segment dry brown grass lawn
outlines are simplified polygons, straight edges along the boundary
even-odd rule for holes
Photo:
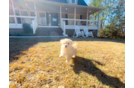
[[[19,87],[24,88],[58,88],[58,86],[63,86],[66,88],[124,88],[125,80],[125,43],[121,43],[125,41],[123,40],[113,40],[94,38],[90,38],[84,39],[82,38],[74,39],[73,43],[77,42],[78,44],[79,42],[78,52],[78,56],[70,61],[69,63],[66,63],[64,57],[60,58],[58,57],[60,53],[60,47],[59,38],[38,38],[34,39],[30,38],[32,39],[10,39],[9,42],[9,55],[10,60],[9,67],[9,87],[11,88],[15,88]]]

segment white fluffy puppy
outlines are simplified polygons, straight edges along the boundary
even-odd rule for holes
[[[77,48],[78,44],[76,43],[72,45],[72,40],[70,39],[61,39],[60,41],[62,45],[61,44],[61,49],[59,57],[65,56],[66,58],[66,62],[70,62],[68,61],[73,57],[74,59],[77,54]]]

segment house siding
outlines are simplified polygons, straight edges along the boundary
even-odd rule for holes
[[[9,28],[9,36],[24,36],[24,34],[23,29],[17,28]]]
[[[25,34],[23,30],[24,29],[19,29],[13,28],[11,29],[10,27],[9,32],[9,36],[63,36],[62,32],[63,34],[63,30],[60,28],[37,28],[36,33],[31,35]]]
[[[61,28],[37,28],[35,35],[36,36],[63,36],[62,32],[63,34],[63,32]]]

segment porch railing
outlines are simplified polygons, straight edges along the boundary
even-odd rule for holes
[[[80,29],[88,28],[86,29],[90,28],[94,30],[95,28],[95,30],[98,29],[98,25],[99,21],[93,20],[77,19],[71,19],[65,18],[61,18],[61,22],[60,20],[61,24],[61,29],[63,30],[63,34],[64,36],[68,36],[66,33],[66,29],[70,29],[74,28],[74,29],[79,26]],[[75,24],[75,22],[76,22],[76,23]]]
[[[63,19],[60,19],[64,21],[66,25],[74,25],[74,21],[76,20],[76,26],[97,26],[98,25],[98,21],[94,20],[90,20],[80,19],[74,19],[62,18]],[[87,21],[87,25],[86,23]]]
[[[65,23],[61,18],[60,25],[61,23],[61,28],[63,31],[63,35],[66,36],[65,31]]]
[[[33,29],[33,30],[34,35],[38,26],[37,17],[34,17],[36,18],[32,21]]]
[[[32,24],[33,31],[34,35],[37,28],[38,24],[37,19],[37,17],[29,16],[19,16],[9,15],[9,18],[12,18],[11,22],[8,23],[11,24],[20,24],[27,23]],[[18,22],[15,22],[15,18],[16,20]],[[9,19],[9,21],[10,21],[10,20]]]
[[[31,16],[14,16],[14,15],[9,15],[9,19],[12,18],[12,22],[8,22],[12,24],[23,24],[23,23],[29,23],[29,24],[32,24],[32,20],[34,20],[36,18]],[[15,18],[16,18],[16,21],[18,21],[15,23]],[[9,20],[9,21],[11,21]]]
[[[37,20],[39,26],[49,26],[49,24],[47,24],[46,20],[40,19]]]

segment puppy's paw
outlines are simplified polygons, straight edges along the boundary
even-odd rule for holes
[[[62,57],[62,55],[59,55],[59,57]]]
[[[65,55],[61,54],[60,53],[59,57],[63,57]]]
[[[66,63],[70,61],[70,59],[68,59],[67,58]]]

